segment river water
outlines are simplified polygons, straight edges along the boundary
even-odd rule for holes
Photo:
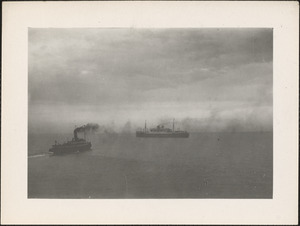
[[[273,140],[272,132],[242,132],[240,133],[192,133],[189,138],[136,138],[134,134],[96,134],[89,138],[92,143],[92,151],[61,156],[52,156],[47,153],[55,139],[64,139],[73,134],[29,134],[28,141],[28,198],[134,198],[139,199],[154,198],[272,198],[273,186]]]

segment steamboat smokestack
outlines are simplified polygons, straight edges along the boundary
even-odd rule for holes
[[[173,119],[173,133],[174,131],[174,120],[176,119]]]
[[[79,129],[80,131],[80,128],[76,128],[74,131],[74,140],[77,141],[78,139],[77,133]]]

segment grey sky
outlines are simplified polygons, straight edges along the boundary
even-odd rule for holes
[[[264,130],[272,130],[272,53],[273,49],[272,38],[272,29],[85,29],[36,29],[30,28],[29,34],[29,126],[37,126],[44,123],[67,123],[71,124],[91,121],[102,123],[114,121],[120,124],[124,123],[128,120],[138,124],[147,119],[156,122],[164,117],[175,118],[179,120],[190,118],[197,120],[210,120],[217,117],[221,121],[231,121],[236,118],[241,124],[251,120],[250,125],[255,124],[262,126]]]

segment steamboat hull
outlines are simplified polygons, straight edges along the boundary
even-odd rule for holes
[[[69,153],[82,152],[91,150],[91,143],[87,142],[89,143],[82,144],[66,145],[54,145],[50,150],[49,148],[49,152],[51,152],[55,155],[67,154]]]
[[[140,132],[136,132],[136,137],[147,138],[187,138],[189,137],[189,133],[185,132],[181,133],[150,133]]]

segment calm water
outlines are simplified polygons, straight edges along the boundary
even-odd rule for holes
[[[273,174],[273,142],[272,133],[260,132],[252,133],[194,133],[187,139],[180,139],[136,138],[134,134],[97,134],[90,138],[94,150],[83,153],[78,153],[62,156],[49,156],[47,152],[55,139],[64,141],[67,137],[71,138],[73,134],[30,134],[28,140],[29,144],[28,155],[28,198],[35,198],[272,198]]]

